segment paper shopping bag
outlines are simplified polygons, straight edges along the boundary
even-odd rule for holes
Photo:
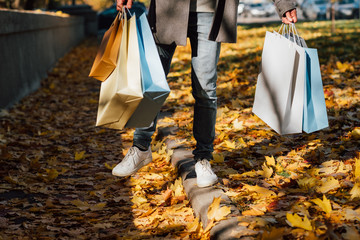
[[[317,49],[305,48],[306,54],[306,82],[304,94],[304,106],[303,125],[303,129],[306,133],[310,133],[328,127],[328,121],[325,100],[320,69],[319,61],[317,51]]]
[[[124,17],[123,31],[117,64],[114,70],[106,80],[101,85],[98,112],[96,126],[103,126],[116,129],[123,129],[125,125],[139,104],[143,96],[142,91],[140,71],[140,61],[138,39],[136,25],[136,17],[132,16],[128,22]]]
[[[89,75],[89,76],[99,80],[104,81],[112,72],[115,68],[119,52],[120,44],[122,37],[123,26],[122,21],[124,21],[122,13],[121,15],[119,12],[109,29],[105,32],[104,36],[100,45]]]
[[[280,134],[285,134],[298,133],[302,132],[302,117],[304,82],[304,63],[305,55],[304,51],[295,47],[293,42],[277,34],[266,32],[262,55],[261,68],[257,81],[254,103],[252,111],[270,127]]]
[[[155,118],[161,107],[168,96],[170,91],[162,65],[150,27],[145,14],[142,14],[137,20],[137,26],[139,42],[139,47],[141,63],[141,72],[143,95],[144,97],[135,111],[127,123],[125,127],[149,127]]]

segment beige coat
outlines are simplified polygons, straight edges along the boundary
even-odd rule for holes
[[[149,11],[149,22],[154,35],[155,41],[159,44],[170,44],[174,43],[178,45],[186,45],[188,22],[190,10],[190,0],[151,0]],[[236,43],[237,25],[237,8],[240,0],[218,0],[218,2],[209,36],[209,40],[220,42]],[[279,14],[280,15],[289,10],[294,9],[296,5],[295,0],[273,0]]]

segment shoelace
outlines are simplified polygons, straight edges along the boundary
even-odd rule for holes
[[[124,162],[124,165],[129,166],[131,165],[132,162],[132,165],[135,165],[134,157],[129,157],[135,155],[136,152],[135,151],[133,147],[132,146],[129,150],[129,152],[127,154],[129,155],[127,161]],[[131,162],[130,160],[131,158]]]
[[[209,162],[205,160],[201,160],[200,162],[201,168],[204,172],[208,172],[209,174],[213,174],[212,169],[211,171],[211,166]]]

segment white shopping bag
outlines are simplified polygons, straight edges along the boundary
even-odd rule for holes
[[[276,33],[267,32],[265,39],[262,55],[261,69],[257,81],[253,110],[256,115],[279,134],[302,133],[303,104],[304,102],[305,66],[305,55],[304,50],[293,42],[282,36]]]

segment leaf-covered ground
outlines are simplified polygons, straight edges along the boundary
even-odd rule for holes
[[[55,239],[147,239],[151,238],[206,239],[209,234],[202,231],[185,195],[175,169],[168,163],[172,151],[166,151],[163,142],[158,138],[153,141],[153,162],[130,178],[119,178],[111,176],[111,168],[120,161],[131,144],[133,129],[118,131],[94,127],[100,82],[87,77],[96,52],[96,39],[88,39],[74,49],[62,59],[43,82],[41,88],[8,111],[2,111],[0,117],[0,237],[4,239]],[[297,23],[298,30],[309,46],[318,48],[330,127],[315,133],[280,136],[271,130],[251,112],[265,31],[278,30],[279,25],[258,26],[239,26],[238,44],[224,44],[219,63],[217,133],[213,166],[221,180],[217,187],[222,188],[234,202],[242,214],[238,220],[245,231],[236,233],[235,237],[254,239],[359,239],[360,205],[360,114],[359,109],[360,101],[360,21],[338,21],[336,34],[331,35],[329,22]],[[168,79],[172,91],[162,111],[174,113],[160,122],[159,127],[180,126],[176,138],[188,140],[183,142],[191,147],[195,144],[191,134],[193,112],[190,79],[190,47],[178,47]]]

